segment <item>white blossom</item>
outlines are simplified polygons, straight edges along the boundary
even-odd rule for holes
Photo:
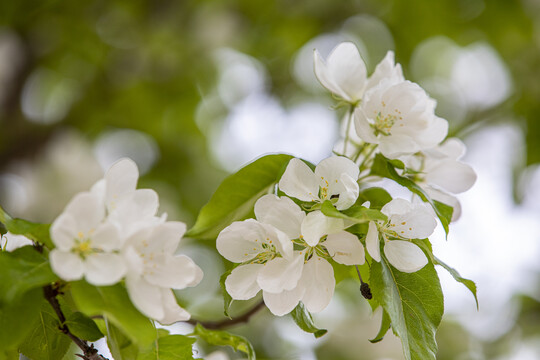
[[[391,50],[386,54],[385,58],[378,64],[373,74],[368,79],[365,63],[361,57],[356,45],[350,42],[342,42],[335,47],[324,61],[317,50],[314,51],[314,67],[316,76],[323,86],[331,92],[348,102],[356,105],[362,98],[365,92],[379,83],[383,79],[391,79],[396,82],[403,81],[401,66],[394,63],[394,54]]]
[[[50,260],[53,271],[63,279],[68,281],[80,279],[84,276],[89,283],[96,285],[110,285],[119,281],[126,274],[126,265],[119,251],[122,246],[122,241],[117,227],[111,223],[105,222],[105,208],[100,197],[93,193],[83,192],[75,196],[66,207],[64,211],[53,223],[50,230],[51,238],[56,247],[50,253]]]
[[[185,224],[180,222],[167,222],[144,228],[136,232],[128,238],[123,249],[123,255],[129,265],[126,277],[126,285],[130,298],[134,304],[143,314],[164,324],[169,324],[179,321],[184,321],[190,319],[190,314],[178,305],[171,288],[180,289],[197,285],[202,278],[203,272],[189,257],[182,255],[174,255],[186,228]]]
[[[303,201],[308,201],[323,202],[337,197],[337,201],[334,204],[338,210],[343,210],[348,208],[354,204],[359,194],[359,186],[357,182],[359,171],[358,166],[352,161],[344,157],[334,156],[320,161],[313,172],[302,160],[295,158],[291,159],[282,177],[279,182],[279,187],[285,194]]]
[[[402,159],[408,168],[414,171],[414,180],[434,199],[451,206],[454,208],[452,219],[454,221],[460,217],[461,211],[461,207],[456,197],[450,194],[457,194],[466,191],[472,187],[475,182],[477,177],[475,171],[468,165],[460,161],[461,158],[465,153],[466,148],[462,141],[456,138],[450,138],[440,145],[413,155],[407,156]]]
[[[91,192],[102,198],[106,208],[108,221],[118,226],[122,231],[124,238],[136,231],[147,226],[164,222],[166,215],[159,217],[156,216],[159,204],[158,195],[153,189],[136,189],[139,175],[138,168],[134,161],[128,158],[123,158],[114,163],[106,172],[104,178],[99,181],[92,187]]]
[[[429,237],[433,232],[436,226],[436,221],[434,217],[423,204],[412,204],[407,200],[396,198],[385,205],[380,211],[388,216],[388,220],[384,222],[380,222],[370,221],[366,238],[366,248],[371,257],[376,261],[381,261],[380,246],[380,240],[382,239],[384,253],[389,262],[398,270],[409,273],[417,271],[424,267],[428,261],[422,250],[416,245],[409,240],[414,239],[423,239]]]
[[[335,283],[332,267],[325,257],[347,265],[364,263],[364,248],[357,237],[343,230],[345,226],[343,220],[327,217],[318,210],[306,214],[290,198],[265,195],[255,203],[255,212],[257,220],[251,219],[233,224],[220,233],[217,240],[217,249],[225,258],[242,264],[235,268],[227,278],[225,282],[226,289],[234,299],[245,300],[254,297],[261,289],[266,304],[272,313],[279,316],[289,313],[301,301],[305,304],[309,311],[318,312],[327,306],[333,294]],[[292,251],[293,242],[300,250]]]
[[[66,281],[76,280],[84,278],[93,285],[112,285],[125,278],[125,282],[131,301],[143,314],[164,324],[168,324],[189,319],[189,313],[178,305],[173,290],[197,285],[202,277],[202,270],[188,257],[174,254],[186,229],[185,224],[180,222],[165,222],[165,216],[157,217],[158,197],[154,190],[148,189],[137,189],[138,171],[136,164],[131,159],[122,159],[111,166],[103,178],[94,185],[90,192],[84,192],[76,195],[63,212],[54,222],[51,227],[51,237],[56,247],[50,254],[51,265],[55,273]]]
[[[354,117],[355,125],[358,136],[368,143],[377,144],[381,153],[387,157],[392,158],[407,154],[412,154],[424,149],[432,148],[438,144],[447,136],[448,124],[446,120],[436,116],[434,112],[436,104],[419,85],[408,81],[396,82],[383,79],[380,83],[365,94],[362,101],[362,105],[355,110]]]

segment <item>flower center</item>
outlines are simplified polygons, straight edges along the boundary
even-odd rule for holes
[[[76,245],[72,250],[73,252],[77,254],[81,257],[84,258],[94,252],[95,252],[91,245],[91,241],[90,239],[86,239],[80,240],[76,239]]]
[[[384,117],[381,112],[379,112],[376,117],[374,125],[373,125],[375,129],[377,134],[380,133],[386,136],[391,135],[390,131],[398,118],[394,115],[390,114],[386,114]]]

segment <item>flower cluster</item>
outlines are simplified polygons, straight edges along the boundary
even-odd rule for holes
[[[471,167],[459,161],[464,152],[464,145],[458,139],[448,139],[443,143],[448,131],[448,121],[435,115],[435,103],[420,86],[404,79],[400,64],[395,64],[393,52],[389,52],[368,78],[364,63],[355,45],[345,42],[337,46],[325,60],[315,51],[315,73],[322,85],[349,106],[343,149],[338,155],[323,160],[313,169],[305,162],[296,158],[291,159],[278,183],[278,192],[261,197],[255,204],[255,218],[232,223],[218,235],[216,246],[222,256],[237,264],[225,280],[226,289],[233,299],[246,300],[254,297],[261,291],[265,303],[274,315],[283,315],[293,310],[301,300],[310,312],[319,312],[328,305],[334,292],[335,282],[332,262],[348,265],[361,265],[367,262],[380,262],[383,256],[396,270],[408,273],[419,271],[430,261],[418,244],[432,234],[437,225],[435,212],[423,202],[396,198],[377,208],[370,209],[370,202],[360,204],[359,193],[369,185],[361,181],[371,173],[370,169],[377,153],[389,160],[397,160],[404,165],[397,168],[398,176],[407,177],[422,188],[428,196],[454,208],[453,219],[459,218],[459,202],[451,195],[468,190],[477,178]],[[380,216],[352,221],[346,211],[353,208],[366,214],[376,211]],[[332,214],[321,211],[328,201],[335,208]],[[364,222],[363,229],[352,226]]]
[[[325,216],[319,209],[307,213],[289,197],[280,197],[270,194],[262,197],[255,204],[256,219],[250,219],[240,222],[235,222],[223,230],[218,236],[216,246],[221,255],[231,261],[239,264],[226,279],[225,284],[227,290],[233,299],[244,300],[254,297],[261,289],[266,306],[276,315],[284,315],[294,309],[301,300],[310,312],[318,312],[325,308],[331,300],[335,285],[334,272],[329,260],[348,265],[364,264],[364,247],[356,236],[345,231],[346,225],[344,220]],[[358,168],[351,160],[341,157],[332,157],[323,161],[316,167],[314,172],[304,163],[296,158],[291,160],[279,184],[281,190],[286,194],[297,199],[315,203],[331,199],[335,196],[337,206],[342,209],[350,207],[358,196],[358,185],[354,179],[358,176]]]
[[[114,164],[98,182],[89,191],[77,194],[69,203],[63,212],[53,223],[50,230],[51,238],[56,247],[49,253],[52,270],[62,279],[68,281],[78,280],[84,277],[88,283],[100,286],[116,284],[124,279],[130,298],[134,304],[143,314],[164,324],[189,319],[190,315],[178,305],[171,288],[180,289],[198,284],[202,277],[202,271],[189,257],[174,255],[187,226],[181,222],[166,221],[166,214],[160,217],[156,216],[158,208],[158,197],[156,192],[150,189],[136,189],[138,178],[138,170],[136,165],[131,159],[122,159]]]
[[[316,50],[314,56],[315,72],[321,84],[334,94],[350,105],[349,124],[355,127],[347,126],[342,153],[365,166],[375,152],[379,152],[387,158],[400,160],[407,166],[402,175],[408,176],[421,186],[434,199],[454,207],[453,220],[459,218],[461,212],[459,202],[453,195],[470,189],[476,180],[476,174],[470,166],[459,161],[465,152],[465,145],[457,138],[450,138],[443,142],[448,132],[448,122],[435,114],[436,103],[420,86],[404,79],[400,64],[395,64],[393,52],[389,51],[386,56],[376,67],[372,75],[368,78],[365,65],[355,45],[346,41],[338,45],[330,54],[325,62]]]

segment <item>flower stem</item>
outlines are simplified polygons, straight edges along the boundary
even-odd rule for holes
[[[347,112],[346,117],[347,115],[347,120],[345,132],[345,137],[343,151],[344,156],[347,156],[347,146],[349,142],[349,134],[353,116],[355,105],[351,104],[348,111]]]

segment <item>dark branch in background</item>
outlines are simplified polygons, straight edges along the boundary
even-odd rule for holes
[[[97,350],[92,345],[88,345],[86,341],[79,338],[71,333],[69,329],[65,323],[66,319],[61,309],[57,298],[56,297],[59,293],[57,286],[48,285],[43,288],[45,297],[52,307],[60,320],[61,326],[58,328],[65,334],[82,350],[84,354],[82,355],[78,354],[76,355],[86,360],[109,360],[99,354]]]
[[[233,319],[226,319],[219,321],[202,321],[192,318],[186,322],[194,325],[201,324],[204,328],[208,329],[217,330],[229,327],[235,325],[248,322],[251,317],[266,305],[264,303],[262,300],[260,302],[247,312],[240,316]]]

